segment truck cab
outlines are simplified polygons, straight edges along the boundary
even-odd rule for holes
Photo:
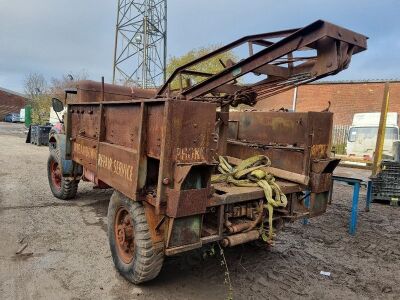
[[[354,114],[352,125],[349,129],[347,141],[347,155],[350,156],[362,157],[371,161],[373,156],[377,139],[380,117],[380,112],[374,112],[372,113],[358,113]],[[393,156],[392,149],[393,142],[399,139],[398,114],[395,112],[391,112],[387,114],[385,137],[383,149],[383,154],[389,156]]]

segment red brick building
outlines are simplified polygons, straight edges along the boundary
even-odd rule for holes
[[[310,84],[298,87],[297,92],[296,107],[296,111],[322,111],[328,107],[328,101],[331,101],[330,111],[334,113],[334,125],[349,125],[351,124],[354,113],[373,112],[380,112],[382,103],[385,81],[374,81],[361,81],[323,82]],[[268,111],[273,109],[276,110],[282,107],[292,109],[293,105],[293,101],[295,89],[276,95],[263,101],[258,102],[255,108]],[[390,81],[390,100],[389,112],[400,112],[400,79]]]
[[[24,95],[7,89],[1,88],[0,89],[0,121],[3,121],[6,114],[11,113],[19,113],[21,108],[22,108],[26,105],[27,99]]]

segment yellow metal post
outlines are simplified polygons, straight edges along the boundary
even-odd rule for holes
[[[382,155],[384,143],[386,128],[386,124],[389,102],[389,83],[387,82],[385,83],[384,92],[384,96],[383,98],[381,111],[380,120],[377,139],[375,151],[374,156],[374,160],[372,172],[372,175],[376,175],[378,172],[379,166],[382,159]]]

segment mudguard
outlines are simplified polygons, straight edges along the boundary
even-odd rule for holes
[[[60,158],[62,162],[62,175],[66,177],[72,177],[81,176],[83,173],[83,167],[72,160],[68,159],[66,159],[66,135],[64,134],[56,134],[57,143],[58,149],[59,147]]]

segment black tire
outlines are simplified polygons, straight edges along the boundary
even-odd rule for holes
[[[61,166],[61,160],[58,151],[50,151],[47,163],[47,169],[49,185],[53,195],[57,198],[63,200],[69,200],[75,198],[77,191],[79,180],[75,180],[70,178],[63,177],[61,173],[57,176],[53,174],[55,173],[54,168],[58,168],[54,165]],[[59,168],[59,174],[61,171]]]
[[[113,260],[116,268],[122,276],[132,283],[137,284],[154,279],[159,273],[162,267],[164,258],[164,253],[163,248],[156,249],[152,243],[151,236],[145,214],[145,211],[142,203],[131,200],[119,192],[115,190],[111,197],[108,210],[108,232],[109,242]],[[116,227],[121,226],[117,219],[121,211],[126,211],[125,216],[133,226],[133,235],[128,239],[125,234],[123,240],[130,241],[130,246],[128,247],[131,251],[121,254],[121,242],[117,240],[117,234]],[[124,254],[129,255],[131,260],[124,259]]]

